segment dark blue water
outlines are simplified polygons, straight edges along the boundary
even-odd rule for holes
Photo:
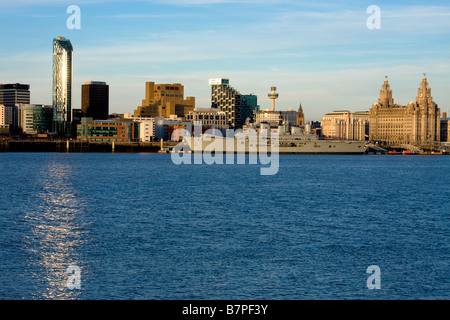
[[[260,165],[173,165],[169,154],[69,154],[47,153],[2,153],[0,157],[0,299],[446,299],[450,298],[449,261],[450,156],[280,156],[280,170],[275,176],[260,176]],[[376,264],[381,270],[381,289],[368,290],[366,268]],[[76,264],[81,270],[81,289],[69,290],[67,268]]]

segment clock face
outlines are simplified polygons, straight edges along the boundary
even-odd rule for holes
[[[423,93],[421,93],[420,92],[419,97],[422,97],[423,95]]]

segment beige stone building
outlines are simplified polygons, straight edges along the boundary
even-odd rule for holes
[[[406,106],[402,106],[394,103],[392,96],[392,91],[386,77],[382,87],[378,101],[374,104],[370,110],[370,123],[369,136],[370,140],[389,145],[404,144],[420,145],[440,141],[440,110],[431,95],[431,89],[428,83],[426,76],[424,75],[417,94],[416,101],[412,101]]]
[[[356,112],[352,113],[347,110],[342,111],[335,111],[331,113],[325,114],[321,121],[322,135],[331,138],[337,138],[347,140],[359,140],[363,141],[366,140],[369,124],[369,112]]]
[[[172,115],[175,115],[183,119],[187,114],[195,108],[195,97],[188,97],[184,100],[184,86],[178,83],[170,84],[156,84],[153,82],[146,82],[146,96],[144,100],[142,100],[142,105],[137,107],[137,108],[134,112],[134,117],[161,117],[168,118]]]

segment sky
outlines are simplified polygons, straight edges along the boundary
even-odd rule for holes
[[[256,94],[261,108],[270,108],[270,101],[267,96],[271,86],[276,86],[279,97],[276,101],[276,110],[297,109],[301,102],[307,121],[318,121],[327,113],[337,110],[368,111],[377,98],[386,75],[393,91],[394,102],[404,105],[415,99],[423,73],[427,74],[434,99],[444,113],[450,109],[450,1],[396,1],[374,0],[367,1],[221,0],[133,0],[129,1],[85,0],[0,0],[0,83],[30,83],[31,104],[52,104],[52,40],[57,36],[63,36],[70,40],[74,48],[74,71],[73,108],[81,108],[81,85],[87,81],[105,81],[110,87],[110,113],[132,113],[145,97],[145,82],[184,84],[185,96],[195,96],[197,107],[210,107],[211,90],[207,80],[211,78],[229,78],[230,85],[244,94]],[[67,22],[73,13],[66,10],[71,4],[80,7],[80,29],[68,29]],[[367,25],[373,13],[366,10],[373,4],[380,8],[380,29],[370,29]]]

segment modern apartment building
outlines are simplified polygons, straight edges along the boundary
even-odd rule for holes
[[[252,94],[246,95],[241,94],[239,91],[230,86],[229,79],[219,78],[209,79],[209,84],[211,87],[211,104],[212,108],[217,108],[226,113],[229,126],[234,129],[241,128],[246,123],[247,119],[254,121],[254,112],[258,109],[257,100],[257,96]]]
[[[139,133],[138,137],[139,141],[144,142],[149,142],[154,140],[156,135],[156,119],[151,117],[130,117],[125,119],[130,119],[138,124],[139,129]]]

